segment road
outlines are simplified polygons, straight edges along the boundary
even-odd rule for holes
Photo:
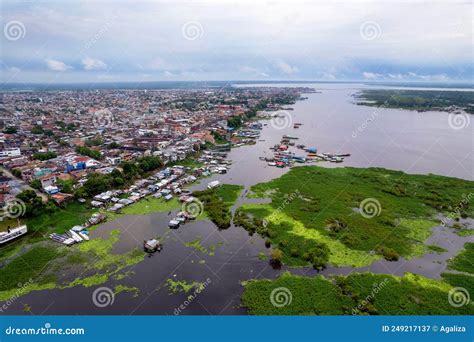
[[[2,167],[0,167],[0,172],[1,172],[6,176],[12,179],[13,180],[9,182],[14,184],[10,184],[11,188],[17,188],[21,191],[26,190],[31,190],[35,191],[36,194],[41,197],[44,203],[48,201],[48,199],[47,195],[43,193],[38,190],[33,188],[26,182],[20,179],[15,176],[8,170]]]

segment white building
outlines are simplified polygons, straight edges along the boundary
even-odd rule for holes
[[[0,157],[16,157],[21,156],[21,152],[19,148],[7,148],[0,151]]]

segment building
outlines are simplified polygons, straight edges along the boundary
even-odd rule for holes
[[[21,156],[21,152],[19,148],[5,148],[7,149],[0,150],[0,158],[11,157],[17,157]]]

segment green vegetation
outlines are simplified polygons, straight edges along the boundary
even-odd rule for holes
[[[183,280],[179,280],[167,279],[166,284],[170,290],[170,294],[175,294],[180,292],[184,292],[187,293],[192,290],[194,289],[199,290],[197,289],[202,290],[202,289],[204,285],[205,284],[197,282],[187,283],[187,282]]]
[[[42,247],[38,246],[29,250],[29,251],[16,258],[7,264],[2,268],[0,268],[0,279],[2,279],[0,283],[0,294],[3,292],[12,289],[17,289],[23,285],[31,283],[39,277],[40,277],[45,268],[48,264],[50,262],[59,256],[64,254],[65,250],[60,248]],[[4,297],[0,295],[0,300]],[[43,279],[40,284],[44,283]]]
[[[42,198],[36,195],[36,192],[33,190],[24,190],[17,195],[16,198],[22,201],[25,205],[25,211],[23,216],[28,217],[34,217],[42,215],[45,213],[50,214],[57,210],[56,205],[51,201],[46,202],[48,203],[43,203]]]
[[[132,292],[134,297],[138,296],[139,292],[139,289],[136,287],[130,287],[123,285],[118,285],[114,287],[114,294],[116,295],[122,292]]]
[[[13,258],[0,270],[0,276],[2,280],[0,287],[0,300],[6,300],[15,294],[24,295],[32,291],[58,288],[63,289],[81,285],[87,287],[103,284],[111,277],[118,279],[122,270],[140,262],[144,259],[145,253],[137,248],[122,254],[113,254],[112,250],[120,238],[120,231],[112,230],[108,239],[96,238],[68,248],[49,241],[39,243],[26,252]],[[76,277],[73,281],[63,280],[58,276],[73,266],[79,268],[81,276]],[[119,284],[117,290],[123,291],[126,289]]]
[[[115,169],[109,174],[90,173],[87,180],[81,188],[77,189],[76,194],[77,197],[91,197],[102,192],[112,189],[121,188],[127,184],[131,184],[134,179],[146,176],[149,172],[157,169],[163,165],[159,157],[147,156],[138,159],[132,162],[127,161],[122,164],[123,173],[119,169]]]
[[[185,167],[188,167],[192,169],[201,167],[204,165],[203,163],[198,161],[197,158],[197,156],[192,156],[194,157],[189,157],[183,160],[176,161],[174,162],[168,163],[167,166],[171,166],[178,165]]]
[[[101,151],[91,149],[85,146],[79,146],[76,148],[76,152],[80,154],[97,160],[101,160],[103,157],[100,152]]]
[[[212,132],[213,138],[214,136],[215,144],[225,144],[229,142],[223,136],[216,132]]]
[[[243,187],[239,185],[225,184],[217,188],[200,191],[196,191],[192,194],[203,202],[205,211],[214,224],[216,224],[219,228],[224,229],[230,227],[232,216],[230,209],[237,199]]]
[[[282,250],[284,263],[294,266],[312,264],[319,268],[323,268],[326,261],[334,265],[364,266],[381,257],[391,260],[396,260],[401,256],[408,258],[421,255],[429,251],[424,243],[431,233],[431,228],[437,224],[436,213],[447,213],[457,207],[464,193],[474,192],[474,182],[458,179],[432,175],[409,175],[402,172],[375,168],[362,169],[350,168],[329,169],[313,166],[304,166],[291,169],[288,173],[267,183],[258,184],[252,187],[253,197],[273,199],[271,204],[247,204],[240,207],[236,213],[234,223],[242,226],[251,233],[256,232],[268,240],[270,244]],[[371,219],[359,213],[361,203],[368,198],[375,206],[375,213]],[[474,207],[465,206],[462,210],[466,216],[474,217]]]
[[[102,145],[104,142],[102,138],[98,137],[95,137],[91,139],[87,139],[86,138],[85,145],[89,147],[98,146]]]
[[[49,151],[47,152],[42,152],[34,153],[32,158],[43,161],[55,158],[57,157],[57,153],[53,151]]]
[[[149,172],[160,168],[163,164],[160,158],[156,156],[144,156],[146,157],[139,158],[133,161],[126,161],[122,163],[122,167],[124,175],[125,175],[126,179],[132,179],[138,176],[144,176]]]
[[[116,149],[121,148],[121,145],[118,143],[114,141],[114,142],[109,143],[107,146],[108,149]]]
[[[3,133],[8,134],[13,134],[17,133],[17,128],[13,126],[9,126],[5,128],[4,127]]]
[[[210,256],[214,256],[215,254],[215,250],[219,247],[223,245],[223,243],[221,242],[211,245],[208,247],[204,247],[201,242],[201,238],[199,236],[198,238],[190,242],[183,244],[187,247],[193,248],[193,249],[202,253]]]
[[[176,197],[168,201],[166,201],[162,198],[148,197],[140,201],[122,209],[120,214],[133,215],[143,215],[150,214],[156,212],[165,212],[174,210],[179,209],[181,205]]]
[[[31,133],[34,134],[43,134],[44,132],[42,126],[37,125],[35,126],[31,129]]]
[[[242,126],[242,117],[240,116],[231,116],[227,121],[227,125],[232,128],[238,128]]]
[[[62,131],[66,133],[66,132],[70,132],[75,130],[77,128],[75,124],[73,123],[66,124],[66,123],[60,120],[57,120],[55,123],[59,128]]]
[[[461,274],[451,273],[441,273],[442,277],[444,281],[450,284],[451,286],[456,287],[461,287],[467,290],[471,299],[471,303],[474,295],[474,275]]]
[[[247,281],[243,283],[244,287],[244,292],[242,298],[243,306],[248,308],[250,314],[259,315],[316,315],[320,314],[329,315],[340,315],[349,313],[352,304],[351,300],[343,295],[341,290],[328,280],[321,276],[309,278],[292,275],[286,272],[273,281],[268,279]]]
[[[422,90],[385,90],[379,90],[364,90],[358,95],[357,100],[360,100],[358,104],[381,107],[398,108],[408,109],[420,111],[436,110],[441,111],[448,111],[455,107],[462,109],[468,113],[474,114],[474,92],[465,91],[444,91]]]
[[[474,275],[474,243],[465,243],[464,250],[459,253],[455,258],[449,261],[448,265],[449,269],[450,269],[462,272],[470,273]]]
[[[76,190],[76,197],[91,197],[95,195],[106,191],[111,189],[120,187],[125,184],[124,175],[118,169],[114,169],[110,174],[105,174],[93,173],[89,174],[87,180],[82,187]]]
[[[448,250],[442,247],[435,245],[428,245],[427,248],[431,251],[438,253],[443,253],[448,251]]]
[[[342,314],[373,315],[472,315],[474,311],[474,304],[468,304],[458,308],[451,306],[448,300],[448,294],[452,286],[445,282],[432,280],[416,275],[408,273],[402,277],[380,274],[364,273],[352,274],[348,276],[337,276],[333,279],[328,279],[321,276],[313,277],[303,277],[285,273],[275,280],[252,280],[244,283],[243,305],[248,308],[249,313],[259,315],[338,315]]]

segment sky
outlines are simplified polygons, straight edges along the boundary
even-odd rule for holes
[[[206,80],[309,80],[342,81],[346,80],[451,82],[472,81],[473,65],[473,10],[471,1],[383,1],[253,0],[173,0],[102,0],[98,1],[62,0],[1,0],[0,81],[4,83],[49,83]]]

